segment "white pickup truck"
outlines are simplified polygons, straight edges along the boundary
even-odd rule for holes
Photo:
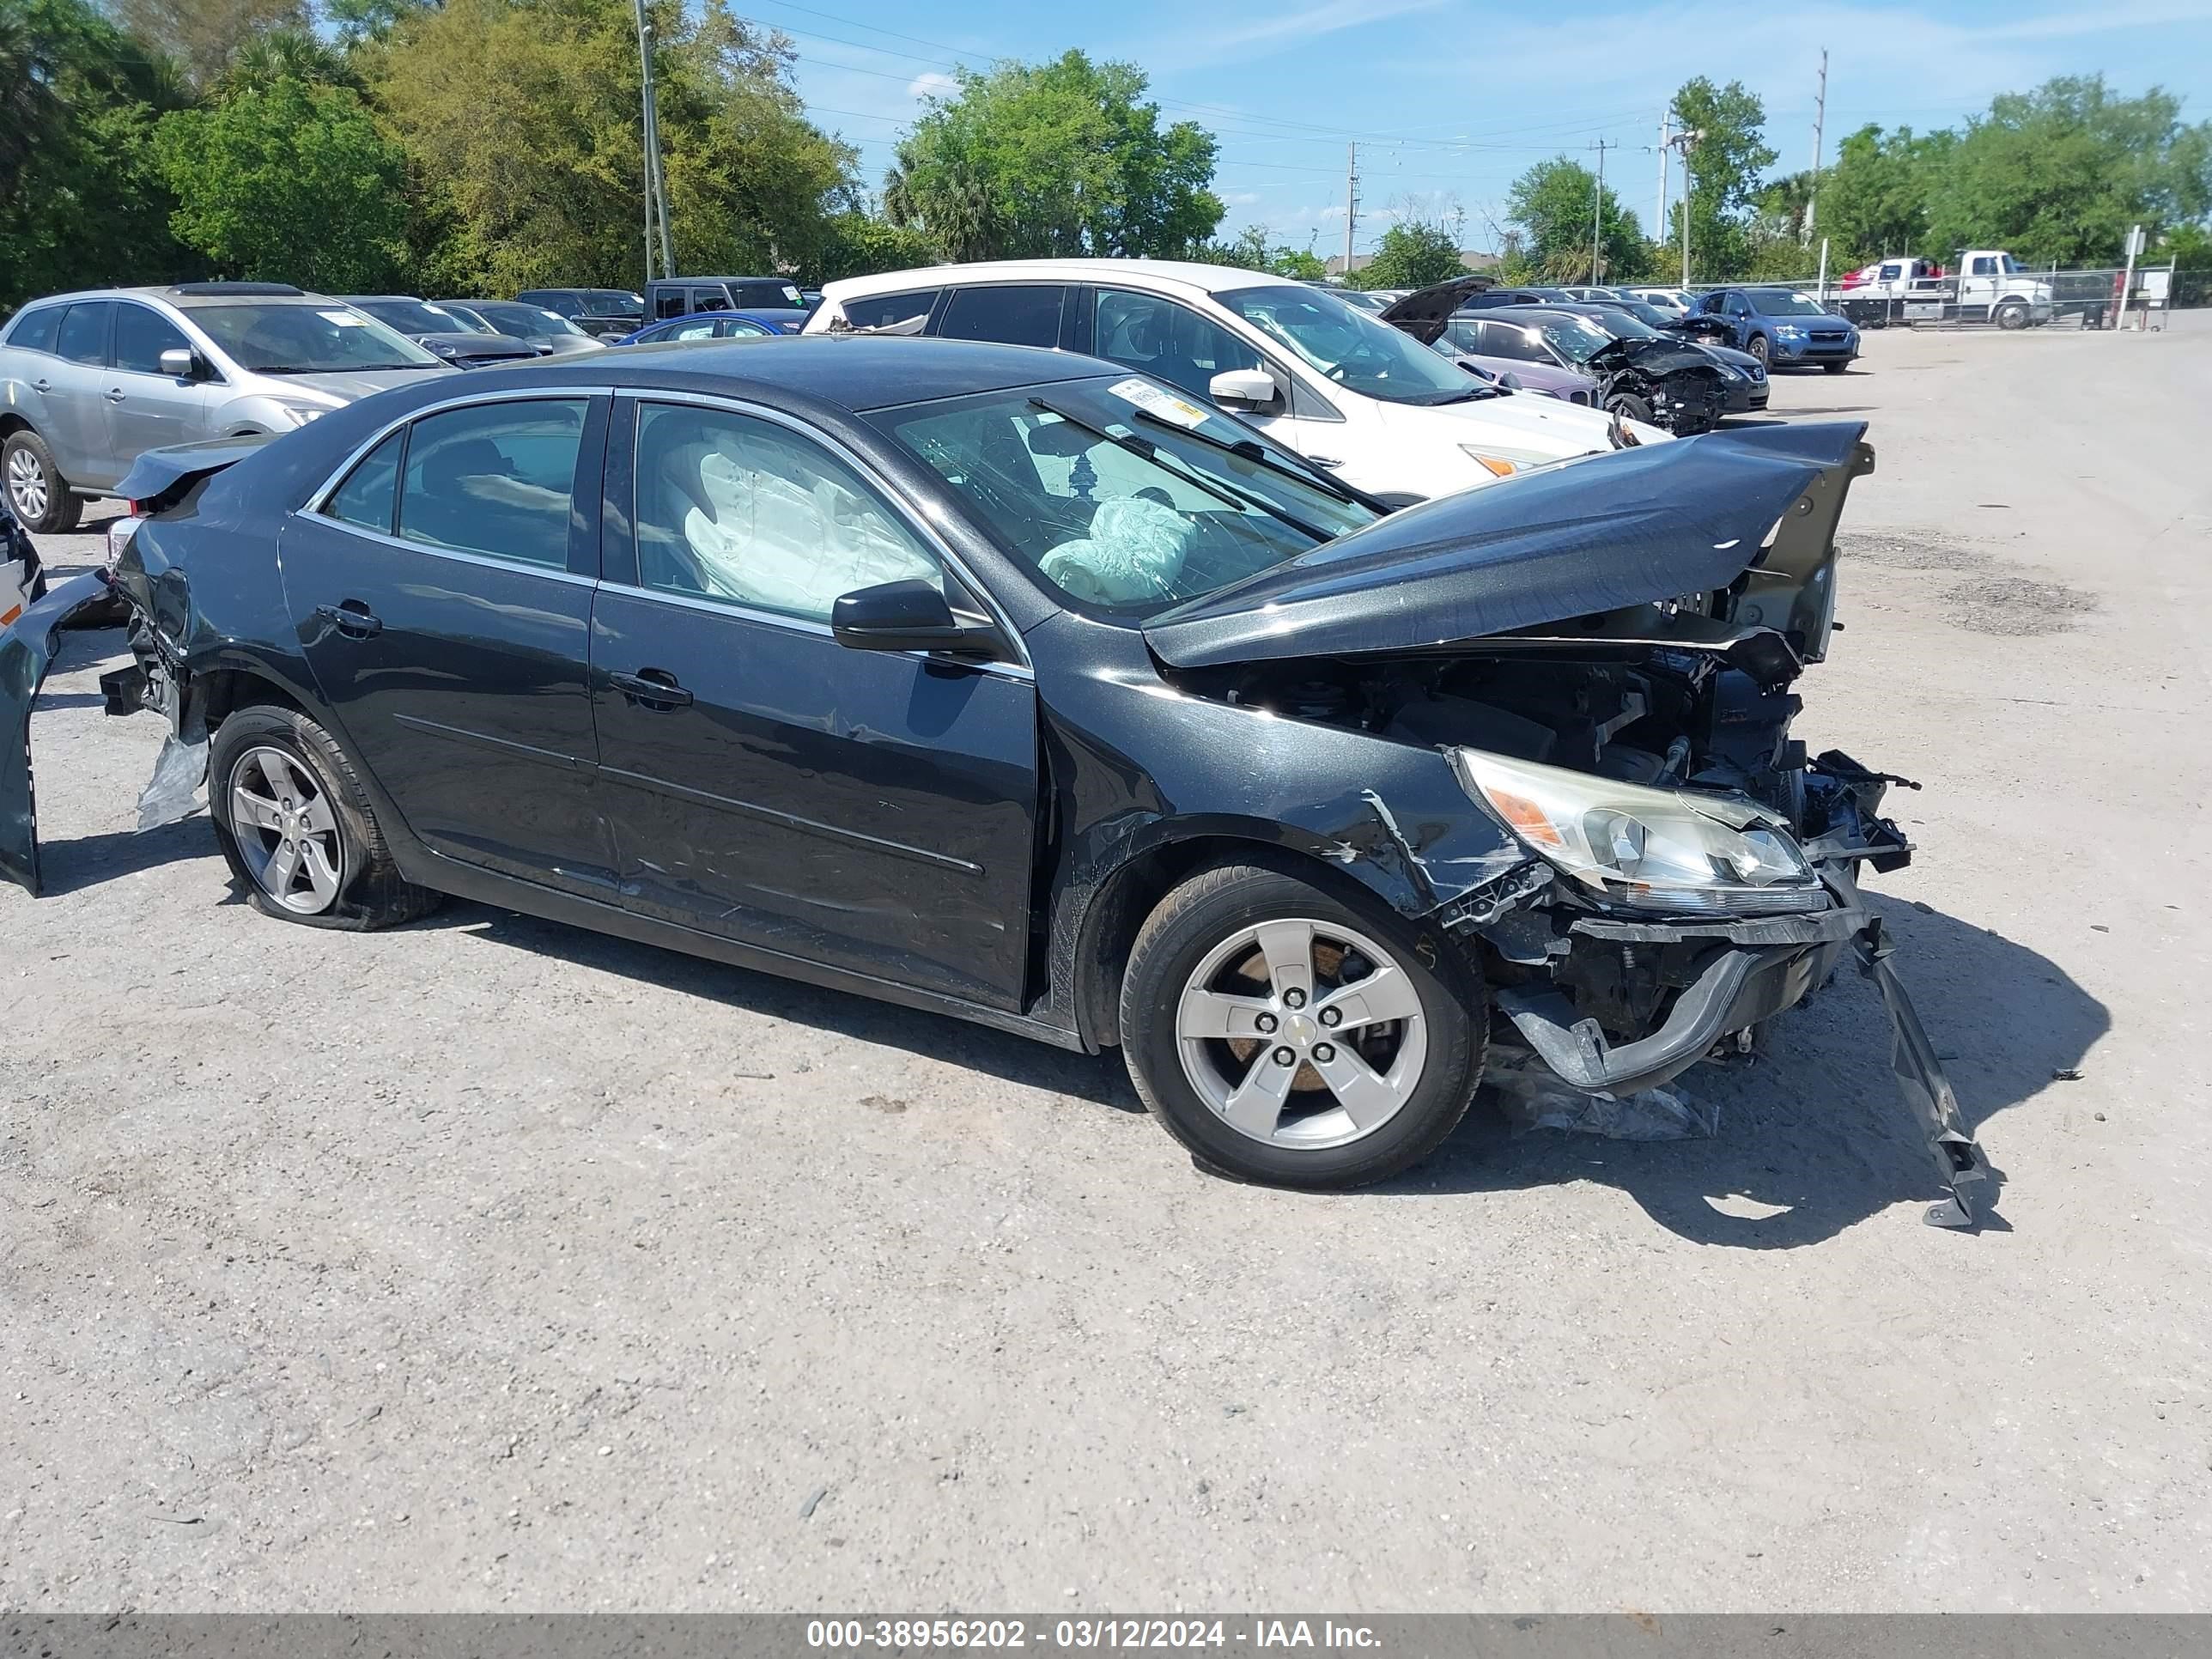
[[[1840,285],[1839,304],[1844,316],[1863,327],[1881,327],[1893,322],[1939,321],[1993,322],[2001,328],[2014,329],[2050,322],[2056,310],[2052,284],[2021,264],[2009,252],[2001,250],[1969,250],[1960,256],[1959,275],[1945,276],[1942,267],[1928,260],[1899,258],[1883,260],[1845,276]]]

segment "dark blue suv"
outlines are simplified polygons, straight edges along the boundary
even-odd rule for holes
[[[1774,368],[1817,364],[1831,374],[1841,374],[1859,352],[1859,331],[1847,319],[1831,313],[1809,295],[1781,287],[1725,288],[1702,295],[1698,309],[1700,314],[1718,317],[1729,330],[1729,343]]]

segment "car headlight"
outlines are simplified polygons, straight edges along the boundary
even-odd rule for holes
[[[315,405],[280,403],[275,405],[277,414],[295,428],[303,426],[326,411],[322,406]]]
[[[1462,452],[1494,477],[1504,478],[1534,468],[1548,465],[1559,457],[1495,445],[1461,444]]]
[[[1802,325],[1786,324],[1778,325],[1775,331],[1782,337],[1789,339],[1798,339],[1803,337],[1806,331]]]
[[[1492,808],[1524,845],[1605,901],[1642,910],[1681,915],[1756,915],[1826,908],[1828,896],[1787,828],[1778,817],[1747,802],[1638,786],[1471,749],[1456,749],[1452,757],[1468,794]]]

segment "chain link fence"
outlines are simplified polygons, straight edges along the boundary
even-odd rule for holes
[[[1949,276],[1900,285],[1847,287],[1841,274],[1799,279],[1743,279],[1731,284],[1695,283],[1686,291],[1695,295],[1725,287],[1784,289],[1809,296],[1865,328],[1917,325],[1955,326],[1995,323],[2009,326],[2057,326],[2083,329],[2159,326],[2170,310],[2212,305],[2212,270],[2179,270],[2170,262],[2149,265],[2076,268],[2044,267],[1997,276]]]

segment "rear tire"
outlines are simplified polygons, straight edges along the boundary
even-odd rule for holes
[[[84,506],[59,472],[47,444],[35,431],[26,427],[9,435],[0,447],[0,478],[3,478],[12,509],[27,529],[39,533],[66,533],[76,528]]]
[[[444,896],[405,881],[392,860],[356,766],[337,741],[307,714],[283,706],[255,705],[237,709],[222,722],[209,747],[208,782],[210,812],[220,849],[248,899],[263,915],[307,927],[368,932],[412,921],[435,909]]]
[[[1313,1191],[1346,1190],[1394,1176],[1429,1155],[1462,1120],[1481,1079],[1487,1040],[1487,997],[1477,965],[1437,929],[1409,924],[1356,888],[1270,864],[1238,862],[1203,869],[1166,895],[1138,933],[1123,979],[1119,1015],[1125,1060],[1140,1097],[1165,1129],[1211,1171],[1255,1182]]]

